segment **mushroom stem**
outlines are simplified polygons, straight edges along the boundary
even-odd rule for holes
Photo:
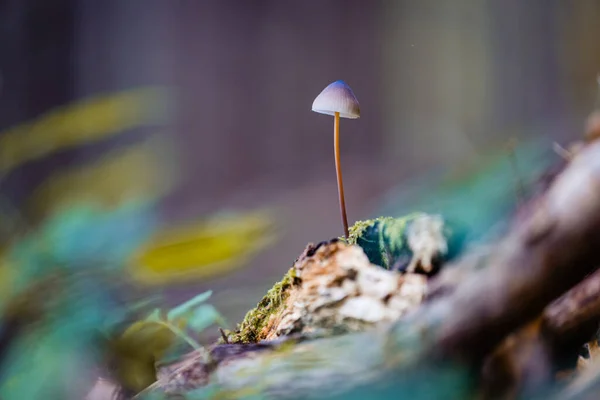
[[[339,199],[340,211],[342,219],[344,230],[345,238],[349,238],[349,232],[345,204],[342,176],[340,158],[339,134],[340,114],[339,112],[335,112],[334,121],[334,144],[335,162]]]

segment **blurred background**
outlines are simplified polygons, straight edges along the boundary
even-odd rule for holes
[[[157,0],[0,0],[0,200],[3,255],[9,259],[13,245],[30,232],[45,232],[47,221],[68,220],[70,230],[81,220],[73,212],[92,205],[107,215],[117,215],[109,225],[95,221],[67,236],[73,245],[63,251],[110,257],[103,262],[125,263],[133,280],[150,293],[164,292],[172,305],[210,288],[215,292],[211,301],[234,325],[289,268],[308,242],[320,242],[343,234],[337,203],[331,118],[311,112],[312,101],[326,85],[341,78],[351,86],[361,104],[361,119],[341,121],[341,148],[349,223],[378,215],[386,195],[403,182],[435,170],[453,171],[470,162],[483,162],[490,151],[501,151],[509,140],[538,138],[549,147],[579,138],[585,117],[596,105],[600,64],[600,1],[521,0],[457,0],[450,2],[423,0],[234,1],[230,0],[175,1]]]

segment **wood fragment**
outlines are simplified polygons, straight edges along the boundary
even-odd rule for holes
[[[559,359],[569,358],[573,356],[573,351],[592,339],[593,335],[597,332],[600,322],[600,269],[585,279],[547,307],[542,315],[541,328],[545,339],[556,352],[555,357]],[[566,361],[573,363],[577,358]]]
[[[598,344],[594,336],[598,330],[600,319],[600,269],[587,277],[580,283],[545,308],[541,316],[527,326],[508,336],[492,353],[486,360],[483,369],[483,398],[512,398],[517,395],[528,397],[526,392],[533,392],[551,384],[556,378],[560,381],[571,378],[577,371],[590,367],[598,357]],[[583,345],[588,345],[589,359],[579,356]]]

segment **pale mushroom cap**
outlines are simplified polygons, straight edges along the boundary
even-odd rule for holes
[[[335,115],[335,112],[339,112],[340,117],[346,118],[355,119],[360,117],[360,108],[359,103],[350,87],[344,82],[340,80],[329,84],[315,99],[312,105],[312,111],[329,115]]]

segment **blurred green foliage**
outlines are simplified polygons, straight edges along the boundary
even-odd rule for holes
[[[141,320],[135,322],[136,315],[156,302],[151,299],[144,304],[133,303],[125,293],[128,289],[124,266],[133,251],[145,240],[156,224],[153,203],[127,202],[114,209],[104,209],[88,203],[59,212],[37,229],[18,239],[6,250],[2,273],[3,277],[0,300],[1,320],[0,398],[4,400],[78,398],[77,390],[90,389],[93,380],[87,386],[86,373],[91,380],[94,369],[110,358],[118,368],[112,372],[130,390],[140,390],[155,381],[155,363],[181,349],[181,341],[188,345],[185,351],[203,349],[192,337],[214,323],[225,323],[217,311],[205,302],[211,293],[204,293],[169,311],[154,310]]]
[[[464,234],[464,241],[469,244],[484,241],[496,235],[506,227],[523,196],[529,195],[527,191],[548,167],[556,155],[552,153],[551,143],[544,139],[530,139],[520,141],[511,149],[502,148],[486,154],[476,163],[453,173],[445,172],[432,173],[428,176],[419,176],[394,188],[384,199],[376,214],[397,217],[410,214],[416,211],[432,214],[439,214],[451,225],[457,226]]]
[[[149,313],[147,317],[131,324],[120,334],[112,339],[111,347],[117,369],[116,373],[119,381],[129,389],[138,392],[142,390],[154,382],[156,378],[155,372],[157,363],[164,363],[177,358],[184,352],[194,350],[204,355],[204,348],[192,337],[214,324],[227,325],[221,315],[211,305],[205,304],[212,292],[205,292],[178,306],[166,312],[156,309]],[[180,346],[183,341],[188,347]]]

